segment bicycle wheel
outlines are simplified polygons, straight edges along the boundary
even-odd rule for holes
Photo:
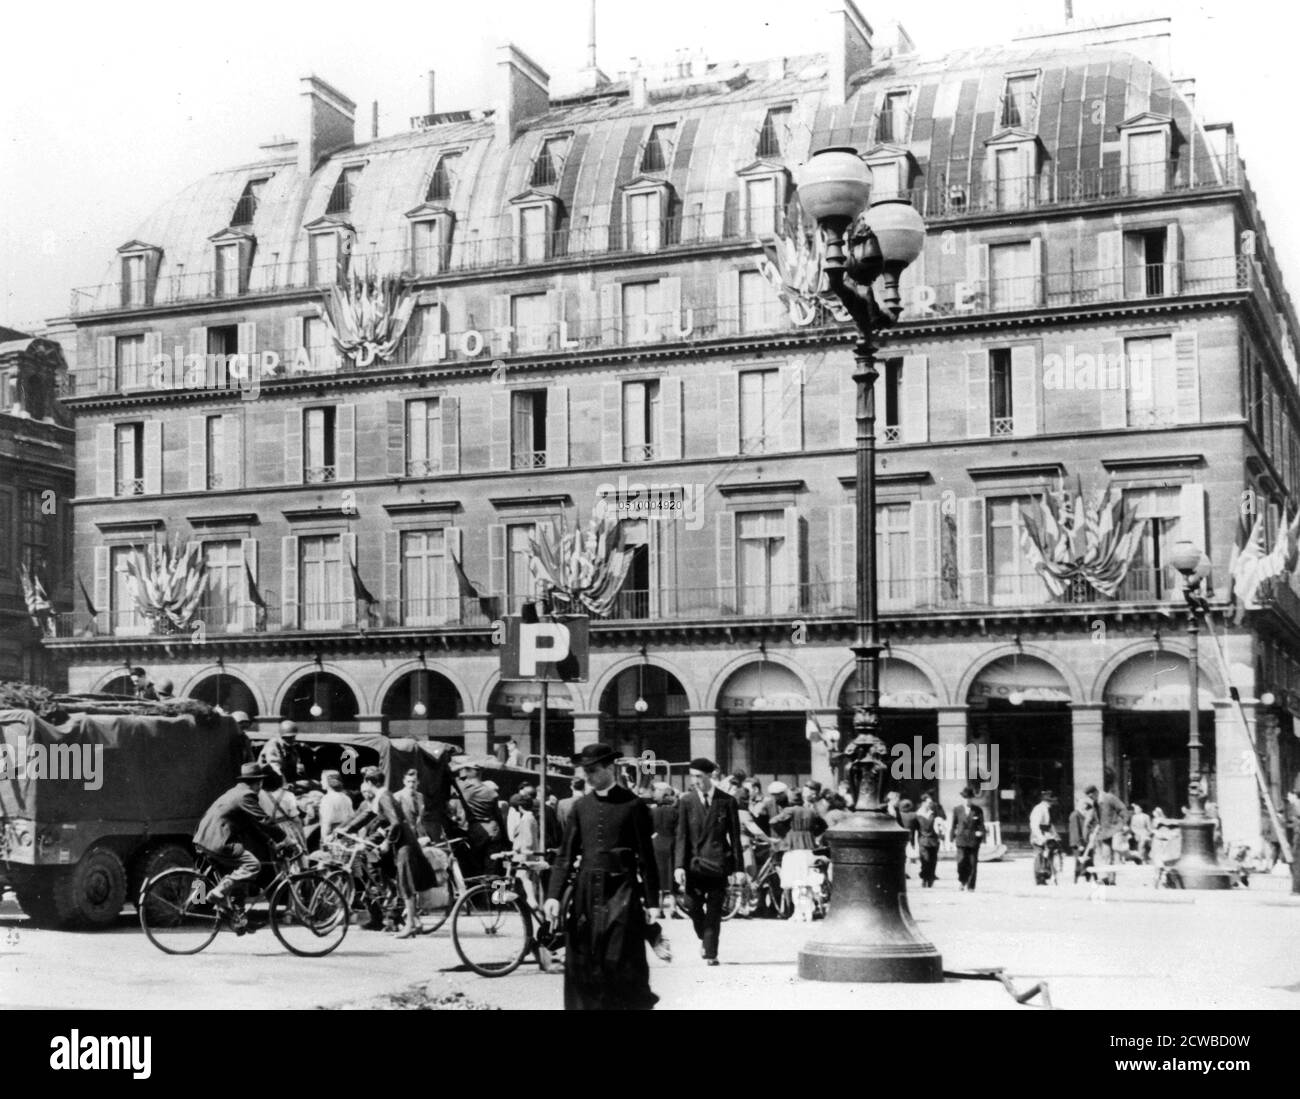
[[[317,957],[326,955],[336,949],[346,936],[350,916],[347,898],[323,873],[308,871],[282,880],[271,895],[269,902],[270,925],[276,937],[290,952],[300,956]]]
[[[429,907],[421,906],[419,912],[425,934],[432,933],[440,929],[450,917],[460,895],[456,876],[449,872],[447,881],[441,892],[445,894],[445,900],[439,900]]]
[[[525,904],[509,885],[499,882],[487,882],[471,888],[458,899],[451,917],[452,942],[463,963],[476,973],[486,977],[505,976],[517,968],[533,944],[531,921]]]
[[[733,884],[728,885],[724,899],[721,919],[725,921],[731,919],[744,910],[748,888],[748,883],[739,885]]]
[[[166,871],[148,880],[141,889],[138,910],[142,928],[151,942],[165,953],[177,955],[195,955],[210,944],[220,929],[221,917],[214,904],[208,900],[208,893],[214,882],[194,868],[178,867]]]

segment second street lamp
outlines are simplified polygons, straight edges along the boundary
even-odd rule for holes
[[[853,719],[854,738],[839,761],[848,767],[854,798],[853,813],[828,831],[836,899],[816,941],[806,945],[799,955],[799,975],[806,979],[829,981],[941,982],[942,956],[917,930],[908,910],[905,882],[906,833],[883,808],[879,792],[884,768],[884,744],[879,738],[879,664],[881,651],[875,549],[875,333],[894,324],[901,312],[898,284],[900,273],[921,254],[925,233],[921,218],[906,200],[885,200],[868,206],[871,173],[854,149],[839,147],[817,151],[799,173],[799,198],[806,213],[816,222],[826,244],[822,268],[830,289],[847,310],[859,333],[854,352],[856,401],[856,635],[853,647],[858,696]],[[877,304],[870,285],[883,275],[883,307]]]

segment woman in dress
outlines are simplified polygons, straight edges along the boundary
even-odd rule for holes
[[[675,846],[678,818],[678,809],[676,792],[669,784],[660,782],[654,785],[654,803],[650,809],[653,831],[652,839],[661,888],[659,898],[660,915],[676,915],[675,897],[672,890]]]
[[[772,833],[779,836],[782,825],[788,828],[780,842],[783,853],[779,872],[782,889],[788,892],[812,884],[813,852],[817,838],[826,828],[826,823],[812,806],[804,804],[802,797],[796,794],[794,802],[771,818]]]

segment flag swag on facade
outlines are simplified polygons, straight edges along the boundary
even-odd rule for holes
[[[1243,546],[1234,545],[1229,564],[1229,598],[1234,606],[1234,624],[1241,625],[1246,610],[1258,608],[1260,594],[1294,571],[1300,558],[1300,510],[1294,520],[1287,524],[1284,512],[1272,551],[1266,551],[1265,523],[1263,514],[1257,515]]]
[[[143,549],[136,548],[126,559],[126,571],[130,579],[132,595],[141,614],[161,633],[177,632],[189,628],[193,623],[206,588],[206,566],[200,544],[196,542],[190,543],[182,549],[179,543],[155,543]]]
[[[576,519],[571,528],[563,511],[557,523],[542,527],[529,537],[529,567],[534,577],[554,602],[554,609],[561,613],[589,613],[599,617],[609,613],[630,569],[634,549],[623,542],[622,522],[606,499],[599,498],[593,508],[584,533]]]
[[[24,561],[20,567],[20,578],[29,615],[34,626],[46,637],[54,637],[54,608],[39,574],[34,573]]]
[[[822,271],[822,249],[821,238],[815,227],[805,223],[801,202],[793,202],[782,233],[777,234],[771,242],[762,242],[764,257],[757,264],[758,272],[771,284],[793,323],[798,326],[809,326],[827,311],[840,323],[848,322],[851,318],[839,299],[831,293]]]
[[[367,367],[377,359],[386,360],[393,355],[408,325],[415,306],[415,298],[405,280],[391,276],[382,277],[372,274],[366,263],[363,270],[326,289],[318,312],[338,349],[353,360],[358,367]]]
[[[498,597],[482,595],[477,586],[465,573],[462,563],[454,553],[450,553],[456,575],[459,594],[462,599],[471,599],[477,601],[481,612],[490,622],[496,620],[500,614],[500,601]]]
[[[1076,578],[1084,579],[1098,594],[1114,599],[1141,544],[1142,532],[1135,505],[1126,504],[1111,482],[1087,499],[1078,479],[1074,493],[1061,486],[1055,493],[1044,493],[1034,505],[1022,508],[1023,527],[1020,544],[1027,559],[1042,578],[1054,598],[1061,599]]]

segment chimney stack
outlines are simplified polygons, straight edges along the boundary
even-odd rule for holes
[[[497,56],[498,77],[494,108],[497,135],[507,143],[513,141],[518,126],[526,120],[542,115],[549,109],[549,75],[512,43],[498,47]]]
[[[828,87],[833,102],[844,103],[850,95],[852,78],[872,65],[872,45],[873,31],[852,0],[836,0],[828,13]]]
[[[429,70],[427,76],[427,114],[431,116],[436,113],[435,96],[435,70]]]
[[[355,118],[356,104],[325,81],[313,75],[302,78],[305,111],[303,136],[298,143],[299,170],[305,175],[310,175],[323,158],[335,151],[355,144]]]
[[[629,74],[629,92],[631,105],[635,108],[641,109],[646,107],[648,103],[648,77],[644,70],[638,67]]]

